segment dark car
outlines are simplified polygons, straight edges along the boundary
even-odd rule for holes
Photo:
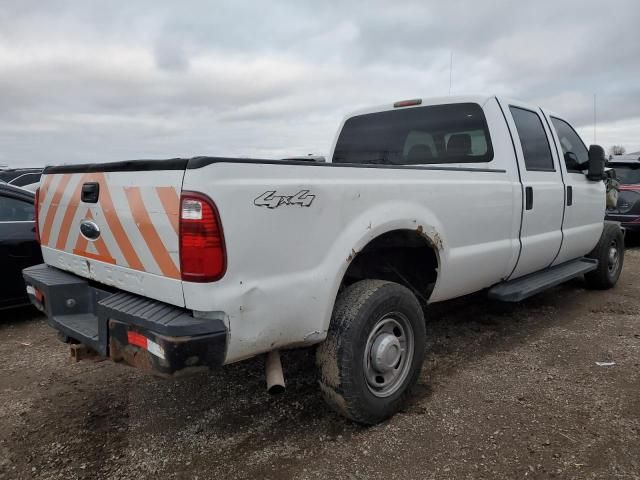
[[[640,152],[634,154],[615,157],[608,162],[607,166],[614,169],[617,177],[620,182],[620,189],[617,204],[614,208],[607,209],[606,215],[606,219],[619,222],[629,231],[633,231],[640,232]]]
[[[42,168],[4,168],[0,170],[0,180],[15,186],[21,187],[39,182],[42,172]]]
[[[41,250],[36,238],[35,229],[34,196],[32,192],[6,184],[0,183],[0,309],[21,305],[29,303],[22,274],[22,269],[42,262]]]

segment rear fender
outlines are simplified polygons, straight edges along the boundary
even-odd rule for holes
[[[351,263],[362,250],[374,239],[386,233],[397,230],[412,230],[424,237],[433,247],[436,254],[439,269],[446,263],[448,248],[446,235],[441,223],[432,211],[422,205],[406,202],[394,202],[375,206],[365,211],[351,222],[336,239],[329,250],[326,257],[328,262],[334,262],[331,271],[336,272],[332,280],[330,296],[332,300],[325,311],[322,332],[326,334],[331,318],[334,304],[337,294],[346,272]],[[436,290],[439,285],[436,280]]]

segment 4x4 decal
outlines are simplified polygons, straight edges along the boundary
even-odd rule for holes
[[[309,190],[302,190],[293,195],[281,195],[274,191],[268,191],[263,193],[254,200],[254,205],[262,207],[266,207],[272,209],[285,205],[285,206],[296,205],[303,207],[310,207],[315,198],[315,195],[309,194]]]

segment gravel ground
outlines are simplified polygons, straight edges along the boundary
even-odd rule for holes
[[[274,398],[265,393],[261,358],[206,374],[174,380],[159,379],[106,361],[68,364],[68,349],[32,309],[0,312],[0,409],[0,478],[84,479],[167,478],[347,478],[493,479],[508,478],[640,478],[640,248],[627,249],[626,266],[617,288],[604,292],[587,291],[578,279],[519,304],[500,304],[476,295],[432,306],[428,313],[429,350],[416,393],[403,411],[385,423],[368,429],[346,421],[329,411],[320,398],[312,369],[312,351],[288,352],[283,358],[288,384],[287,392]],[[615,362],[614,366],[598,366],[595,362]]]

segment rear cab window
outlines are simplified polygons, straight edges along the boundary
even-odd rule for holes
[[[333,155],[332,163],[398,165],[417,165],[489,162],[493,160],[493,149],[484,113],[480,105],[472,103],[455,104],[414,107],[355,116],[348,119],[341,130]]]

